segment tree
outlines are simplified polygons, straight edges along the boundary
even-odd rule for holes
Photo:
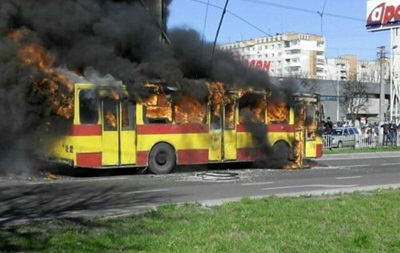
[[[343,90],[342,97],[340,103],[344,109],[351,120],[353,124],[357,118],[360,112],[367,109],[368,103],[368,98],[367,94],[368,88],[366,83],[358,81],[347,81],[342,83]]]

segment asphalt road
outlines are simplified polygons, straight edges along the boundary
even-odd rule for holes
[[[290,196],[339,193],[360,190],[369,190],[379,188],[400,188],[400,151],[362,154],[326,155],[322,158],[311,161],[312,167],[308,169],[296,170],[249,169],[243,168],[236,169],[212,170],[197,169],[186,173],[183,167],[176,173],[165,175],[155,175],[136,173],[116,173],[106,176],[74,177],[64,176],[33,178],[20,178],[6,177],[0,178],[0,226],[33,219],[49,219],[59,217],[77,217],[99,215],[123,215],[150,210],[161,204],[172,203],[199,202],[205,205],[217,205],[227,201],[235,201],[245,197],[257,198],[271,195],[282,196]]]

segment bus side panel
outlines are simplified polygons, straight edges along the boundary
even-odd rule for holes
[[[236,144],[237,138],[236,130],[226,130],[225,128],[224,133],[224,144],[223,142],[224,148],[224,160],[236,160],[237,158],[237,148]]]
[[[255,148],[256,146],[253,140],[253,137],[251,133],[246,129],[245,125],[241,124],[237,125],[237,135],[236,145],[237,149],[236,153],[237,161],[253,161],[256,157],[255,153]]]
[[[305,157],[308,158],[317,158],[322,156],[323,150],[322,152],[323,146],[322,139],[320,136],[316,136],[315,139],[316,140],[306,140],[306,144]]]
[[[130,164],[136,164],[136,147],[135,149],[136,141],[136,131],[121,131],[120,136],[121,154],[121,164],[125,165]]]
[[[101,157],[101,125],[72,125],[69,132],[62,137],[49,137],[45,143],[49,158],[57,160],[62,163],[66,163],[72,166],[79,167],[99,167],[99,162],[101,166],[101,160],[97,162],[96,158]],[[88,158],[91,154],[96,154],[94,158]]]
[[[222,130],[220,129],[216,129],[214,130],[210,130],[209,139],[210,137],[209,146],[209,152],[208,156],[210,161],[221,161],[222,157]]]
[[[164,142],[170,144],[175,149],[177,158],[177,164],[204,164],[208,162],[208,151],[209,141],[208,126],[204,124],[183,124],[179,125],[169,124],[146,124],[137,126],[137,166],[147,166],[148,162],[148,157],[151,150],[157,143]]]
[[[74,148],[75,156],[74,163],[77,167],[96,168],[101,167],[102,155],[102,149],[101,151],[102,143],[101,136],[73,136],[74,142]]]
[[[72,165],[76,164],[75,157],[74,147],[73,142],[74,144],[74,138],[70,136],[58,137],[51,136],[47,136],[43,141],[43,145],[45,154],[44,154],[49,160],[53,160],[57,162],[65,163],[71,165]]]

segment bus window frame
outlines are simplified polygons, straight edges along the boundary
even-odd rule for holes
[[[77,115],[79,124],[84,125],[94,125],[99,124],[100,118],[100,104],[99,100],[91,95],[93,94],[93,90],[85,89],[81,89],[77,91],[79,92],[78,93],[79,113]],[[83,101],[87,101],[92,102],[92,104],[95,109],[93,110],[87,111],[88,110]],[[82,120],[83,116],[82,115],[82,113],[86,110],[86,116],[89,116],[93,117],[93,120]]]

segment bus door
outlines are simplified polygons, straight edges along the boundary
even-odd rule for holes
[[[119,110],[118,106],[119,100],[107,99],[102,101],[103,122],[102,131],[102,166],[114,166],[119,165],[119,126],[118,122]]]
[[[305,106],[305,122],[304,126],[305,134],[304,132],[305,145],[304,156],[307,158],[313,158],[317,157],[317,152],[318,134],[319,118],[316,116],[318,115],[317,104],[313,103],[307,103]]]
[[[224,107],[224,121],[223,138],[222,142],[223,150],[223,159],[226,160],[236,160],[237,156],[237,147],[236,142],[237,138],[236,129],[236,109],[235,111],[236,104],[234,103],[230,103],[232,104],[226,104]]]
[[[210,161],[221,161],[222,159],[222,120],[221,113],[218,114],[218,116],[213,115],[213,112],[211,112],[210,119],[210,132],[209,130],[210,135],[209,160]]]
[[[136,162],[136,152],[135,145],[136,141],[135,122],[135,107],[132,102],[107,99],[102,102],[103,121],[102,140],[103,151],[102,149],[102,166],[113,166],[133,164]]]
[[[120,165],[127,165],[136,164],[136,106],[135,102],[124,99],[121,104],[121,121],[120,144]]]

